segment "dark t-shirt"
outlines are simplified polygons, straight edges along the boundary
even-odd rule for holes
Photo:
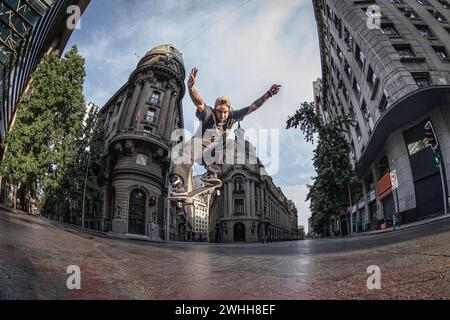
[[[249,107],[243,108],[239,110],[233,111],[229,114],[229,116],[225,122],[219,123],[217,119],[215,114],[214,109],[209,106],[205,106],[204,110],[203,112],[197,109],[196,116],[202,123],[202,135],[204,135],[206,130],[212,129],[216,129],[222,133],[224,139],[235,123],[243,120],[249,113]]]

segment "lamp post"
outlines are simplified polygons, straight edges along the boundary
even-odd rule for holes
[[[84,222],[85,218],[85,197],[86,189],[88,174],[91,153],[90,152],[90,147],[87,147],[88,155],[88,160],[87,164],[85,177],[84,184],[83,196],[82,205],[82,228],[84,228],[85,224]]]
[[[166,200],[166,225],[165,240],[168,241],[170,240],[170,202],[168,198],[170,196],[171,190],[170,176],[172,169],[172,165],[173,167],[171,156],[172,158],[172,150],[173,144],[171,141],[169,144],[168,161],[169,159],[169,168],[168,172],[166,176],[166,182],[167,190],[168,194]]]

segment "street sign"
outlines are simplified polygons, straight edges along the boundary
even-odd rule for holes
[[[392,190],[396,190],[398,187],[399,186],[398,181],[396,170],[394,170],[390,172],[390,178],[391,182]]]

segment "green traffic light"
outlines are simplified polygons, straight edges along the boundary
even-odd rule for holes
[[[441,161],[441,159],[440,155],[435,155],[434,160],[436,165],[440,165]]]

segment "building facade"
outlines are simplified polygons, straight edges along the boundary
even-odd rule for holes
[[[209,210],[210,194],[197,195],[193,200],[192,209],[192,218],[193,222],[192,227],[192,241],[206,242],[208,241],[209,231],[208,224]],[[200,176],[194,176],[193,190],[198,189],[204,186],[204,183],[200,180]]]
[[[222,243],[276,241],[296,239],[298,235],[297,224],[297,211],[293,202],[288,200],[280,188],[275,185],[271,177],[266,174],[264,167],[257,157],[255,149],[249,142],[244,139],[244,131],[240,126],[235,131],[235,140],[227,140],[227,152],[234,149],[235,164],[224,164],[220,178],[223,184],[220,190],[220,195],[214,194],[211,198],[209,221],[209,241]]]
[[[181,53],[171,44],[156,47],[149,51],[140,61],[128,80],[111,98],[100,111],[101,119],[107,131],[104,160],[101,168],[102,190],[99,196],[100,205],[99,213],[94,219],[101,230],[122,234],[133,234],[158,239],[186,241],[187,235],[187,219],[185,210],[178,211],[166,200],[168,176],[170,168],[171,131],[184,127],[182,108],[182,99],[185,93],[185,70]],[[168,222],[171,228],[167,233]]]
[[[357,126],[349,128],[348,139],[352,149],[350,157],[361,180],[363,198],[354,199],[351,221],[349,215],[335,227],[343,234],[365,231],[384,227],[396,211],[401,215],[403,223],[443,214],[445,205],[448,200],[448,187],[450,183],[450,62],[448,53],[450,49],[450,4],[444,0],[380,0],[364,1],[342,0],[312,0],[318,27],[322,69],[322,90],[321,97],[325,118],[343,114],[354,114]],[[433,153],[425,138],[424,126],[427,121],[431,121],[436,131],[442,152],[442,174],[434,162]],[[399,187],[393,192],[389,173],[396,170]]]

